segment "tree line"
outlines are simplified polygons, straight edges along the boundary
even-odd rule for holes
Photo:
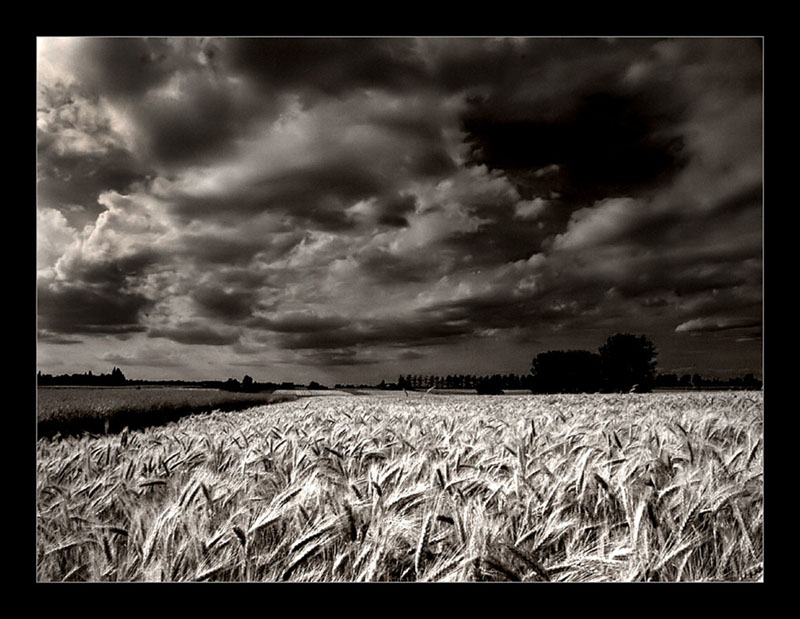
[[[113,367],[112,371],[108,374],[102,374],[95,375],[90,371],[80,374],[76,373],[59,375],[55,376],[48,374],[43,374],[40,370],[37,374],[37,384],[40,386],[61,385],[68,386],[125,386],[128,382],[122,371],[118,367]]]
[[[496,383],[500,388],[511,390],[530,389],[531,383],[531,376],[512,374],[481,375],[461,374],[443,376],[435,375],[401,375],[397,382],[397,388],[402,389],[477,389],[482,385],[488,382]]]
[[[655,385],[657,352],[654,344],[645,336],[626,333],[619,333],[608,338],[596,353],[585,350],[559,350],[540,353],[533,359],[531,370],[533,391],[539,393],[582,393],[605,392],[650,392]]]
[[[678,378],[678,374],[671,373],[657,375],[655,381],[655,388],[668,389],[721,389],[744,390],[756,390],[761,389],[763,383],[750,372],[743,377],[736,377],[727,379],[711,378],[705,378],[696,373],[692,375],[684,374]]]
[[[382,381],[377,385],[336,385],[336,388],[374,388],[388,390],[454,390],[458,389],[475,390],[479,394],[499,394],[509,390],[526,390],[535,393],[649,392],[655,389],[760,389],[763,383],[752,374],[725,380],[686,374],[680,377],[675,374],[656,374],[657,351],[653,342],[644,335],[618,333],[608,338],[596,353],[586,350],[555,350],[539,353],[533,358],[529,375],[507,374],[480,375],[466,374],[449,374],[445,376],[429,374],[401,374],[395,384]],[[114,367],[109,374],[93,375],[91,371],[87,373],[55,376],[37,372],[38,386],[57,385],[113,386],[148,384],[168,386],[193,386],[245,392],[269,392],[279,389],[295,390],[295,383],[257,382],[247,374],[240,380],[230,378],[225,381],[157,381],[127,380],[119,368]],[[326,386],[313,381],[307,387],[312,390],[325,390]]]
[[[585,350],[551,351],[538,354],[533,360],[531,370],[532,383],[531,390],[535,393],[583,393],[606,392],[649,392],[655,388],[666,389],[761,389],[763,383],[752,374],[731,379],[703,378],[699,374],[678,376],[674,374],[656,374],[657,352],[655,345],[644,335],[635,335],[627,333],[619,333],[608,338],[596,353]]]

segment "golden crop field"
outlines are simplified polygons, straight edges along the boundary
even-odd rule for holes
[[[763,578],[763,394],[759,392],[695,392],[611,395],[518,395],[497,397],[429,395],[315,397],[234,412],[197,414],[164,426],[112,435],[40,439],[37,445],[37,580],[42,581],[648,581],[749,581]]]

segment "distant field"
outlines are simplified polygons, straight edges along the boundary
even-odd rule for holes
[[[249,393],[228,392],[212,389],[202,389],[167,387],[71,387],[39,387],[37,391],[37,429],[40,437],[84,431],[96,432],[120,432],[124,427],[141,428],[171,421],[190,413],[206,412],[216,409],[233,410],[256,405],[273,403],[295,399],[291,394]]]
[[[274,391],[274,395],[287,395],[300,397],[315,396],[334,396],[341,395],[343,396],[350,395],[348,392],[334,389],[321,390],[311,390],[298,388],[296,389],[277,389]]]
[[[316,397],[234,412],[193,415],[173,424],[114,435],[71,437],[37,442],[37,579],[41,581],[486,581],[750,581],[763,579],[763,393],[757,392],[651,394],[394,397],[352,396]]]

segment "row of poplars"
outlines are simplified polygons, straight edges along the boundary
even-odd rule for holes
[[[315,398],[237,412],[196,415],[159,428],[106,436],[41,440],[38,445],[38,505],[37,576],[38,580],[299,581],[462,581],[491,580],[534,581],[755,580],[763,577],[763,399],[757,394],[730,393],[587,396],[431,397],[412,399],[360,397]]]

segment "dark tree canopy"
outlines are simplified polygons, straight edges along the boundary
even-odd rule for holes
[[[655,379],[655,375],[657,351],[653,343],[644,335],[638,336],[625,333],[612,336],[607,341],[599,350],[601,363],[603,390],[608,392],[643,391],[648,391],[652,389]]]
[[[496,374],[482,379],[476,384],[476,390],[479,395],[503,395],[503,380],[501,376]]]
[[[600,356],[585,350],[571,350],[567,351],[550,351],[537,355],[533,360],[531,370],[532,376],[532,391],[540,393],[588,393],[600,391],[601,385],[601,363]]]
[[[69,375],[66,374],[55,376],[44,374],[40,370],[37,375],[37,386],[63,385],[88,386],[122,386],[128,383],[127,379],[121,369],[114,367],[109,374],[104,374],[94,375],[91,371],[81,374],[76,373]]]
[[[589,393],[598,392],[651,391],[655,383],[657,352],[653,343],[645,336],[618,333],[610,338],[599,350],[599,354],[583,350],[551,351],[538,354],[533,360],[531,370],[531,391],[539,393]],[[674,383],[678,385],[678,379],[674,376]]]

